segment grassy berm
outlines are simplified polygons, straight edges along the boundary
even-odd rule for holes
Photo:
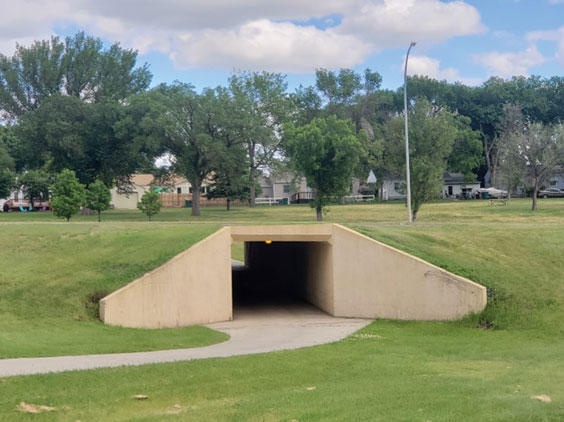
[[[228,339],[226,335],[203,327],[159,330],[130,329],[103,325],[98,319],[98,303],[99,299],[164,262],[217,229],[213,226],[177,227],[154,225],[129,225],[125,226],[86,224],[33,224],[0,225],[3,241],[0,255],[0,358],[107,353],[166,349],[207,345]]]

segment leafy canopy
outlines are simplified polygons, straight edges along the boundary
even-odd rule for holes
[[[352,122],[338,119],[334,115],[326,118],[316,118],[309,124],[299,127],[288,125],[285,129],[285,136],[287,152],[294,168],[306,178],[308,186],[315,190],[315,194],[311,205],[316,208],[318,220],[322,219],[322,210],[330,202],[331,198],[345,194],[350,188],[351,180],[354,170],[358,163],[361,150],[361,144],[355,132]]]

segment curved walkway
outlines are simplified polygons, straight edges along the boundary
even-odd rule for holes
[[[232,337],[228,341],[207,347],[145,352],[35,358],[0,359],[0,377],[104,368],[182,361],[263,353],[272,351],[294,349],[337,341],[351,334],[370,323],[370,320],[345,318],[335,318],[309,305],[300,305],[245,308],[235,312],[235,320],[226,322],[209,324],[208,327],[227,333]]]

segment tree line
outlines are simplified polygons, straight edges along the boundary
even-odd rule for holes
[[[336,71],[317,69],[315,86],[302,86],[290,93],[284,74],[242,71],[233,73],[225,85],[198,91],[189,83],[177,81],[151,87],[152,76],[148,64],[137,64],[137,52],[115,44],[106,49],[99,39],[80,32],[71,37],[38,41],[29,47],[18,46],[12,57],[0,55],[0,192],[0,198],[16,185],[21,187],[32,202],[37,193],[32,187],[67,169],[75,173],[78,182],[88,187],[98,182],[127,193],[132,173],[151,172],[164,181],[171,174],[183,174],[193,187],[192,215],[200,215],[200,188],[207,179],[213,179],[208,196],[227,198],[227,209],[232,200],[243,199],[254,205],[259,177],[265,171],[286,168],[305,178],[315,192],[313,204],[319,218],[330,199],[348,191],[352,175],[365,179],[370,169],[377,175],[377,190],[387,174],[404,174],[403,87],[397,90],[382,89],[380,73],[367,69],[361,73],[346,68]],[[508,80],[492,78],[477,88],[416,76],[408,79],[413,217],[423,203],[440,195],[444,170],[463,173],[467,179],[483,178],[488,171],[493,185],[522,183],[523,174],[534,181],[536,193],[556,166],[563,164],[561,123],[564,116],[564,78],[516,77]],[[156,157],[170,156],[170,168],[155,168]],[[533,138],[542,143],[537,156],[531,156]],[[540,162],[545,170],[531,170]]]

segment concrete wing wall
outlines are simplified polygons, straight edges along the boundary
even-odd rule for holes
[[[100,313],[102,321],[107,324],[141,328],[156,328],[175,327],[229,320],[232,319],[231,252],[230,228],[223,228],[175,257],[163,265],[111,294],[100,301]]]
[[[328,242],[309,242],[306,251],[307,254],[306,259],[307,266],[306,271],[306,278],[305,295],[307,300],[312,304],[330,314],[334,316],[335,312],[334,305],[335,301],[334,294],[333,271],[333,246]]]
[[[333,241],[334,259],[334,280],[335,316],[348,317],[383,318],[410,320],[450,320],[483,310],[487,301],[485,287],[466,279],[443,270],[424,261],[362,235],[339,225],[334,225]]]

